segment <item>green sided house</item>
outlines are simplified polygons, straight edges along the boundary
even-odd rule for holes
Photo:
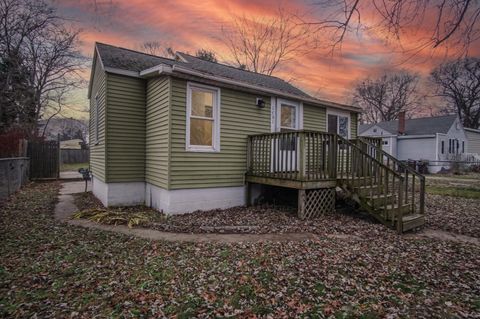
[[[88,95],[90,102],[90,164],[93,177],[93,193],[107,206],[145,204],[170,214],[229,207],[248,204],[261,194],[265,185],[298,189],[299,214],[304,218],[319,212],[333,209],[335,201],[335,187],[343,187],[362,201],[386,222],[395,223],[395,211],[407,215],[413,212],[408,197],[395,187],[407,187],[400,181],[405,177],[386,166],[374,151],[379,148],[364,140],[363,149],[357,145],[357,121],[360,110],[355,107],[316,99],[281,79],[207,61],[182,53],[177,53],[175,59],[164,58],[96,42]],[[387,184],[396,181],[389,190],[359,190],[368,183],[378,182]],[[382,214],[375,208],[376,204],[384,210]]]

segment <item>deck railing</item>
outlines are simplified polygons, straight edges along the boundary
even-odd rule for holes
[[[309,181],[330,180],[336,178],[336,170],[335,166],[336,158],[336,135],[322,132],[308,131],[295,131],[291,132],[282,132],[248,136],[248,154],[247,173],[251,175],[302,181]]]
[[[403,198],[404,204],[411,205],[412,213],[425,214],[425,177],[406,164],[384,151],[381,146],[381,138],[373,138],[359,137],[356,141],[357,145],[372,157],[374,157],[388,167],[402,175],[405,181],[403,188]]]

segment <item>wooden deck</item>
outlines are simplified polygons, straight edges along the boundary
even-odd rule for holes
[[[379,139],[363,139],[347,140],[335,134],[312,131],[297,131],[291,132],[273,133],[249,136],[248,145],[248,165],[245,182],[298,189],[299,198],[299,217],[312,217],[325,210],[320,205],[332,207],[330,191],[339,186],[367,211],[379,220],[401,232],[423,224],[424,216],[425,178],[382,150]]]

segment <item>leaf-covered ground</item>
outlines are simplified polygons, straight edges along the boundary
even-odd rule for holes
[[[427,227],[447,231],[454,233],[473,237],[480,238],[480,199],[473,199],[461,197],[457,197],[427,194],[426,197]]]
[[[374,239],[346,240],[322,237],[318,241],[242,244],[206,244],[154,242],[121,235],[60,224],[53,219],[52,211],[58,186],[51,184],[31,184],[0,210],[0,317],[76,317],[80,318],[105,317],[213,317],[234,316],[242,318],[265,317],[278,318],[301,317],[309,318],[336,317],[418,317],[480,317],[480,247],[467,244],[402,238],[389,231],[377,232]]]

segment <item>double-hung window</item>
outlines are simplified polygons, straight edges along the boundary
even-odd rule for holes
[[[190,151],[209,152],[216,152],[220,150],[220,127],[219,123],[220,107],[220,90],[216,88],[197,84],[187,83],[187,113],[186,146],[186,150]]]

